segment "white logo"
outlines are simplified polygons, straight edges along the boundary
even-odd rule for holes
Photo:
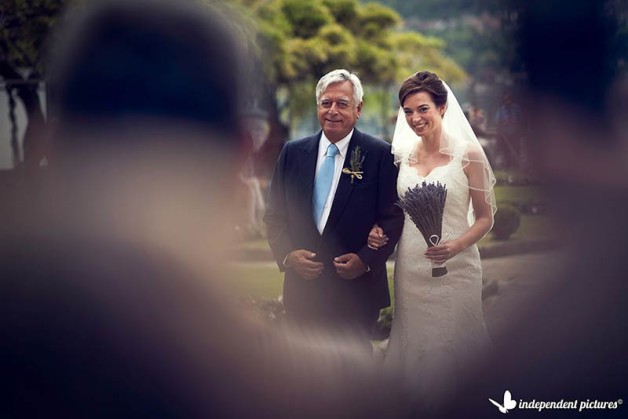
[[[503,404],[501,405],[497,402],[490,398],[489,397],[489,401],[497,407],[498,407],[501,412],[504,413],[508,413],[508,411],[513,409],[517,406],[517,402],[514,400],[512,398],[510,391],[506,390],[504,393],[503,400]]]
[[[502,405],[490,398],[488,400],[499,409],[499,412],[506,413],[516,408],[519,410],[536,410],[539,412],[550,409],[569,410],[576,410],[579,412],[591,410],[619,409],[624,403],[623,399],[609,400],[590,400],[592,399],[580,400],[576,399],[572,400],[568,400],[562,399],[558,401],[550,401],[531,399],[533,400],[525,400],[519,399],[519,401],[513,400],[511,392],[507,389],[504,393]]]

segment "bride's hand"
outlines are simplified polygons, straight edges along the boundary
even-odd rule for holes
[[[367,242],[369,248],[376,250],[385,245],[388,241],[388,237],[384,233],[383,229],[376,224],[372,228],[369,234]]]
[[[443,264],[449,259],[450,259],[463,250],[457,243],[456,241],[447,241],[436,246],[430,247],[424,253],[426,257],[437,264]]]

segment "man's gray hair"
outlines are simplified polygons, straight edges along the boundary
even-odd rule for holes
[[[363,95],[363,90],[360,79],[358,77],[355,73],[351,73],[344,69],[336,69],[324,75],[317,84],[316,89],[316,101],[318,103],[323,92],[332,84],[348,81],[353,85],[354,99],[356,108],[362,101]]]

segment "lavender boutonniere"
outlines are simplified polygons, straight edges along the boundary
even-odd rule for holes
[[[342,173],[351,175],[351,183],[354,184],[354,178],[361,180],[363,174],[362,167],[365,157],[362,153],[362,149],[357,145],[352,151],[349,163],[349,167],[343,168]]]

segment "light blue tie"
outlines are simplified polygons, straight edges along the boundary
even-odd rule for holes
[[[330,144],[327,149],[326,155],[323,161],[316,177],[313,194],[313,214],[315,223],[318,223],[321,217],[331,186],[335,170],[335,156],[340,152],[335,144]]]

